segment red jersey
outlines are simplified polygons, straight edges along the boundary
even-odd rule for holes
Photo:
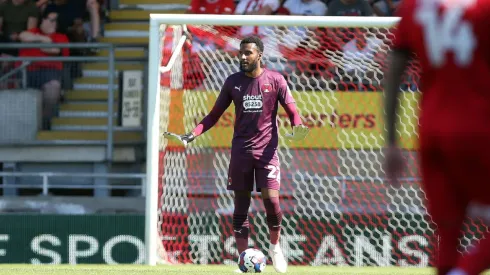
[[[442,137],[449,136],[465,136],[484,133],[490,135],[490,92],[488,88],[490,77],[490,1],[486,0],[403,0],[398,12],[401,18],[395,34],[394,49],[410,51],[415,54],[420,63],[422,71],[420,82],[420,89],[422,93],[420,120],[420,129],[421,135],[426,134]]]
[[[28,71],[32,71],[42,69],[47,69],[45,68],[51,69],[62,70],[63,66],[63,63],[59,61],[38,61],[29,66],[28,67]],[[44,57],[53,56],[43,52],[40,48],[30,48],[26,49],[19,49],[19,56],[30,57]],[[51,39],[53,43],[69,43],[68,39],[66,35],[58,33],[52,33],[54,34],[48,35]],[[61,48],[60,56],[69,56],[69,48]],[[27,31],[34,34],[39,34],[44,35],[39,28],[34,28]]]
[[[232,14],[235,8],[235,4],[234,4],[233,0],[192,0],[189,9],[192,13],[197,14]]]

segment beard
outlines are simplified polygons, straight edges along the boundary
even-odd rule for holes
[[[249,73],[254,71],[257,67],[257,62],[252,62],[254,63],[249,63],[245,65],[241,64],[240,65],[240,70],[243,72]]]

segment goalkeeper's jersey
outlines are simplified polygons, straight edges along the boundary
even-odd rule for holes
[[[232,152],[241,153],[252,153],[257,156],[272,155],[276,153],[278,142],[278,124],[277,119],[278,103],[285,105],[295,102],[292,96],[285,79],[282,75],[276,72],[264,69],[261,75],[255,78],[247,77],[244,72],[235,73],[227,78],[216,102],[216,106],[222,109],[226,109],[232,101],[235,106],[236,119],[235,117],[234,134],[232,144]]]

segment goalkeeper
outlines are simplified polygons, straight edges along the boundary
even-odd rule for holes
[[[211,128],[233,101],[236,115],[228,175],[228,190],[234,191],[233,229],[236,240],[237,250],[241,253],[248,247],[249,227],[248,213],[255,180],[256,190],[261,192],[265,209],[270,236],[269,254],[272,259],[275,270],[280,273],[285,273],[287,269],[287,264],[279,244],[282,216],[279,201],[280,177],[280,166],[277,152],[278,142],[278,129],[277,120],[278,102],[283,106],[289,117],[292,127],[292,133],[285,136],[291,140],[295,141],[304,139],[310,130],[302,124],[301,119],[296,109],[296,105],[284,77],[280,74],[261,67],[261,60],[264,49],[263,43],[258,37],[252,36],[241,40],[239,55],[241,72],[230,75],[226,80],[211,112],[189,133],[178,137],[184,144],[191,142],[197,137]]]

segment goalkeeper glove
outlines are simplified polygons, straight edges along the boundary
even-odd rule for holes
[[[291,134],[286,134],[286,138],[293,141],[298,141],[303,139],[307,136],[309,132],[309,128],[306,126],[300,124],[300,125],[293,126],[293,130]]]
[[[195,136],[191,133],[193,132],[182,135],[179,135],[174,133],[168,132],[164,132],[163,135],[165,138],[180,142],[181,143],[185,146],[187,146],[188,143],[192,142],[195,138]]]
[[[184,143],[186,145],[191,142],[195,139],[195,137],[192,132],[190,133],[188,133],[181,136],[182,140]]]

